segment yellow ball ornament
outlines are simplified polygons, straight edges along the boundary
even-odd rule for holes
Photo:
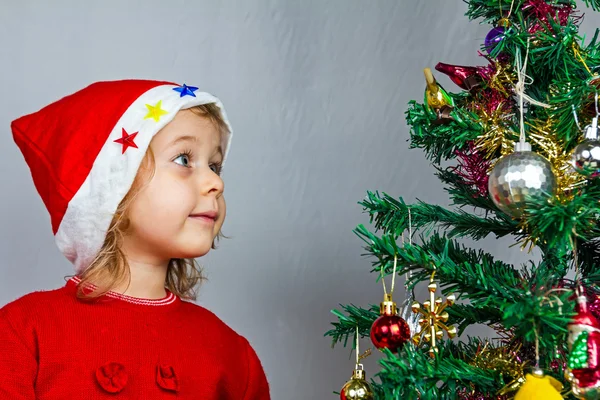
[[[562,384],[554,378],[550,376],[544,376],[542,370],[536,370],[529,374],[526,375],[526,379],[514,398],[514,400],[562,400],[563,398],[560,393],[562,389]]]

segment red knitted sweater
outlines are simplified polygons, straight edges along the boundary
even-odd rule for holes
[[[269,387],[259,359],[250,344],[207,309],[182,300],[171,292],[162,300],[144,300],[111,292],[101,297],[100,301],[90,304],[76,298],[75,293],[78,277],[73,277],[62,288],[30,293],[0,308],[0,399],[20,400],[139,399],[270,400]]]

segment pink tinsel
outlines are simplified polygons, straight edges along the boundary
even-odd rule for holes
[[[499,115],[510,113],[513,100],[505,97],[502,93],[492,88],[487,88],[478,93],[477,100],[473,102],[469,105],[470,110],[474,112],[480,111],[490,115],[494,114]]]
[[[490,166],[490,161],[485,159],[484,155],[475,150],[475,145],[470,141],[468,145],[468,150],[456,150],[455,153],[457,155],[458,165],[455,167],[451,167],[452,172],[458,175],[463,181],[463,183],[472,187],[477,190],[477,195],[483,197],[488,195],[488,176],[487,172]]]
[[[489,81],[491,80],[497,69],[494,62],[491,60],[486,56],[480,52],[478,52],[479,55],[486,58],[487,60],[491,62],[486,66],[482,66],[478,67],[478,73],[484,80]]]
[[[574,15],[575,10],[569,5],[553,5],[549,4],[544,0],[527,0],[522,7],[522,11],[527,12],[529,15],[538,20],[529,27],[528,32],[532,34],[541,30],[547,29],[551,30],[552,28],[549,22],[549,18],[562,26],[566,25],[570,16],[576,24],[580,23],[582,17],[578,15]]]
[[[473,102],[472,107],[473,111],[484,111],[489,115],[500,112],[501,113],[510,113],[514,101],[512,98],[513,91],[512,87],[504,87],[507,93],[503,93],[490,85],[490,83],[494,78],[498,70],[499,63],[493,60],[487,56],[480,53],[478,55],[485,57],[490,63],[486,66],[478,67],[478,75],[486,82],[488,82],[488,87],[481,92],[478,101]]]

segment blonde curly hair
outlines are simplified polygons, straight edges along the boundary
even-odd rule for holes
[[[129,206],[143,187],[149,183],[155,173],[155,158],[150,146],[143,159],[137,175],[129,191],[122,200],[114,214],[102,247],[98,254],[92,262],[79,276],[81,280],[78,285],[77,297],[83,300],[92,301],[112,290],[126,281],[130,281],[130,270],[126,257],[121,248],[124,234],[128,231],[130,224],[128,213]],[[174,259],[170,259],[165,282],[165,288],[183,299],[196,301],[198,285],[206,279],[202,272],[202,268],[193,258],[187,259]],[[229,131],[219,108],[216,104],[204,104],[188,109],[201,117],[207,118],[216,126],[221,135]],[[210,248],[216,249],[216,242],[222,238],[229,238],[219,231]],[[141,171],[150,171],[150,175],[143,183]],[[86,289],[90,284],[94,285],[93,290]]]

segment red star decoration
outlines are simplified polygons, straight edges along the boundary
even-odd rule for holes
[[[139,133],[137,132],[130,134],[127,133],[123,127],[122,129],[122,137],[118,139],[114,140],[114,142],[118,143],[123,145],[122,150],[122,154],[124,154],[126,150],[130,147],[138,148],[134,141],[135,137]]]

